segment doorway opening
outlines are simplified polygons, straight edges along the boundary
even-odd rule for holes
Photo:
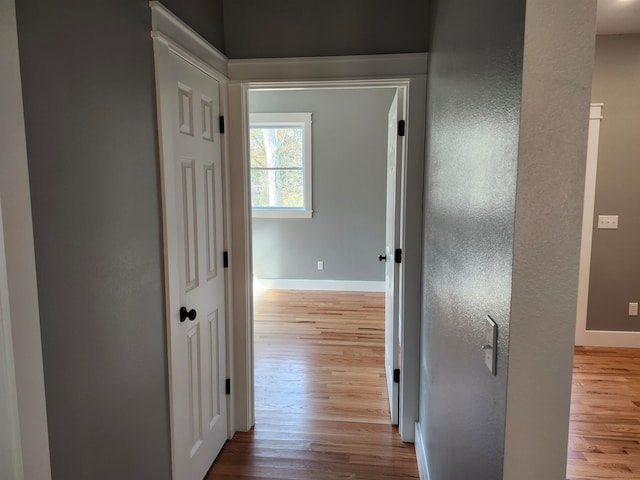
[[[238,114],[230,116],[230,135],[231,151],[236,153],[231,162],[232,196],[237,213],[232,216],[233,245],[232,260],[234,267],[234,358],[232,387],[235,409],[235,431],[249,431],[254,424],[254,335],[253,312],[252,229],[250,149],[249,143],[250,129],[249,95],[251,91],[290,90],[353,91],[371,88],[386,88],[397,92],[403,108],[400,118],[406,121],[405,132],[398,167],[398,186],[396,194],[399,199],[399,245],[403,263],[399,265],[398,286],[402,294],[397,296],[398,306],[397,329],[400,346],[399,431],[403,441],[413,442],[418,411],[419,380],[420,281],[421,275],[422,209],[424,151],[426,76],[417,74],[402,78],[391,77],[352,79],[337,77],[320,80],[298,80],[283,74],[286,80],[271,80],[231,82],[229,88],[230,111]],[[320,216],[322,205],[313,203],[313,217],[287,220],[293,222],[312,221]],[[323,261],[326,273],[330,270],[332,258],[315,257],[311,267],[317,269],[317,260]],[[373,255],[374,264],[381,266],[377,257],[385,252],[378,250]],[[344,202],[346,208],[352,206],[350,201]],[[333,175],[339,181],[344,175]],[[343,129],[348,132],[351,128],[349,124]],[[340,290],[355,290],[351,286]],[[268,77],[258,74],[257,78],[273,78]],[[336,283],[349,281],[344,278]],[[348,168],[349,164],[345,163],[342,168]],[[321,68],[329,68],[323,63]]]
[[[394,138],[388,136],[389,110],[392,104],[397,108],[397,86],[357,88],[253,88],[248,91],[249,132],[254,292],[255,395],[256,423],[272,420],[277,404],[292,417],[299,413],[307,419],[339,417],[397,424],[398,390],[390,401],[385,390],[385,310],[395,311],[392,303],[385,309],[385,264],[377,258],[386,256],[388,148],[390,139],[396,142],[397,126],[393,126]],[[370,375],[370,384],[359,390],[352,377],[354,371],[360,371],[364,380]],[[299,368],[286,369],[280,362],[283,353],[274,353],[273,348],[288,352],[290,361]],[[327,390],[338,389],[320,401],[313,390],[322,383]],[[357,412],[342,401],[351,399],[370,406]],[[389,376],[398,363],[397,348],[388,356],[396,355]],[[386,332],[398,342],[397,327]],[[333,377],[332,381],[323,378],[323,371]],[[391,194],[395,208],[395,191],[393,187]],[[378,402],[366,401],[371,394]],[[363,353],[363,346],[369,349],[368,355]],[[273,369],[282,372],[276,378]]]

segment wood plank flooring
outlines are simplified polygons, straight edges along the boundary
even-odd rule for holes
[[[390,426],[384,369],[384,293],[310,292],[267,290],[257,293],[255,307],[255,369],[256,425],[250,433],[238,433],[225,446],[206,478],[210,480],[250,479],[315,480],[334,479],[373,480],[418,478],[414,447],[401,441],[396,427]]]
[[[384,350],[384,298],[382,294],[361,293],[281,291],[271,290],[256,294],[255,337],[256,425],[250,433],[239,433],[227,443],[207,476],[207,480],[252,479],[312,480],[339,479],[388,480],[418,478],[413,445],[402,443],[395,427],[390,426],[383,366]],[[640,349],[617,349],[577,347],[575,353],[567,474],[567,480],[640,479]]]
[[[580,347],[575,348],[571,411],[571,415],[567,472],[567,480],[640,479],[640,349]]]

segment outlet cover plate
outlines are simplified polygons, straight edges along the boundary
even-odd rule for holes
[[[618,229],[618,215],[598,215],[598,229]]]

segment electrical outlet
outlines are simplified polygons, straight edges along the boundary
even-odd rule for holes
[[[638,302],[630,302],[629,304],[628,315],[631,316],[638,316]]]
[[[322,261],[318,261],[317,264],[317,269],[320,271],[324,270],[324,262]]]
[[[618,229],[618,215],[598,215],[598,229]]]

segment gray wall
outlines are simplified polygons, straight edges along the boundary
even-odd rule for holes
[[[504,471],[503,480],[565,479],[573,365],[579,258],[581,235],[588,124],[595,37],[596,0],[536,0],[527,2],[516,199],[509,347]]]
[[[640,331],[640,322],[637,317],[628,317],[628,302],[640,302],[640,250],[637,245],[640,234],[640,190],[636,182],[640,175],[640,83],[640,35],[606,35],[597,37],[593,82],[592,102],[604,104],[603,119],[601,123],[595,203],[595,215],[592,248],[587,325],[588,330],[615,330]],[[597,215],[619,214],[619,230],[597,230]]]
[[[226,53],[225,44],[223,0],[192,0],[188,1],[180,0],[161,0],[161,3],[215,47],[223,53]]]
[[[595,2],[542,0],[534,2],[435,1],[432,5],[433,35],[429,59],[425,217],[420,425],[433,479],[527,480],[564,478],[567,439],[580,225],[593,40],[595,32]],[[491,376],[484,365],[481,351],[485,316],[490,314],[499,326],[497,377]]]
[[[422,52],[427,50],[427,30],[424,20],[427,15],[427,2],[423,0],[395,0],[391,2],[383,0],[271,0],[267,2],[260,0],[224,0],[225,28],[225,42],[229,58],[246,58],[377,54]]]
[[[525,7],[525,1],[504,2],[494,0],[480,3],[472,1],[433,1],[432,30],[427,91],[427,159],[425,179],[423,304],[420,418],[432,479],[457,480],[467,478],[482,480],[500,480],[502,473],[506,403],[507,367],[516,175],[517,169]],[[492,376],[484,365],[481,350],[485,318],[488,314],[498,323],[500,335],[497,376]]]
[[[377,261],[377,255],[384,252],[385,246],[387,116],[393,96],[392,89],[363,89],[359,90],[332,90],[251,92],[249,108],[253,113],[276,112],[312,112],[312,125],[313,219],[271,219],[257,218],[253,220],[253,261],[254,275],[259,278],[384,281],[384,264]],[[317,270],[317,260],[325,261],[323,272]]]
[[[167,479],[171,477],[168,387],[164,313],[162,236],[150,9],[146,1],[113,0],[102,2],[63,1],[17,1],[17,14],[31,188],[43,350],[53,478],[61,480],[87,479]],[[209,3],[193,1],[181,6],[195,18],[211,14]],[[204,35],[215,36],[215,28]]]

